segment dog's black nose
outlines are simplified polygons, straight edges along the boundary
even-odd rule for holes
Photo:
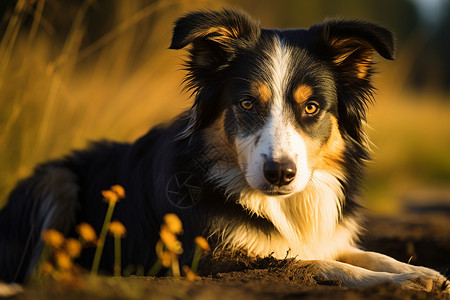
[[[265,162],[263,168],[264,175],[267,181],[271,184],[281,186],[289,184],[295,178],[296,172],[296,165],[292,161],[288,160],[283,160],[279,162],[271,161]]]

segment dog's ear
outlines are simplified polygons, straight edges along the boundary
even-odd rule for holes
[[[181,49],[192,43],[192,48],[189,50],[191,55],[188,64],[188,68],[193,69],[202,70],[208,73],[221,70],[235,57],[236,51],[247,47],[253,44],[257,39],[260,33],[260,24],[243,12],[234,10],[223,10],[221,11],[201,11],[190,13],[176,21],[171,42],[170,49]]]
[[[363,21],[351,20],[330,19],[322,24],[311,27],[310,31],[313,37],[311,46],[313,53],[323,60],[328,61],[334,71],[338,94],[340,120],[346,128],[347,132],[355,139],[359,141],[363,139],[361,121],[365,119],[365,111],[372,98],[373,87],[371,83],[371,78],[374,71],[374,62],[373,57],[376,52],[386,59],[394,60],[394,37],[391,31],[383,27]]]
[[[332,19],[320,25],[313,26],[310,30],[315,38],[313,42],[314,52],[324,59],[328,60],[334,64],[339,73],[344,75],[341,79],[349,85],[355,81],[368,79],[371,74],[373,62],[373,55],[375,50],[383,57],[390,60],[394,59],[394,38],[392,32],[385,28],[368,22],[354,20],[350,21],[336,19]]]
[[[180,49],[190,45],[188,58],[185,63],[187,74],[185,82],[188,89],[192,89],[196,96],[194,101],[188,133],[207,126],[216,117],[220,110],[220,103],[215,101],[225,78],[224,74],[229,68],[230,64],[240,51],[247,50],[255,45],[260,35],[261,29],[259,23],[243,12],[234,10],[223,10],[221,11],[201,11],[190,13],[176,21],[170,49]]]

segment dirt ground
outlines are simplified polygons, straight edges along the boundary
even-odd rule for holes
[[[443,294],[409,291],[387,284],[365,288],[350,288],[339,286],[339,282],[321,281],[311,275],[306,268],[301,269],[293,268],[289,261],[277,262],[267,259],[244,268],[242,263],[230,264],[228,272],[214,273],[194,281],[185,279],[142,277],[118,278],[100,278],[95,282],[81,288],[70,286],[59,286],[52,283],[42,286],[26,286],[24,292],[8,298],[21,300],[36,299],[167,299],[294,299],[414,299],[446,299]],[[411,263],[430,267],[447,274],[450,269],[450,207],[438,208],[417,209],[410,207],[408,212],[401,217],[372,217],[367,220],[367,231],[361,242],[365,249],[381,252],[405,262],[411,259]]]

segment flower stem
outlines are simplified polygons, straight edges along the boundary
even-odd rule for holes
[[[45,262],[47,262],[50,256],[51,250],[49,246],[50,245],[44,244],[40,257],[36,266],[33,271],[31,279],[32,280],[40,281],[39,280],[41,274],[42,266],[43,266]]]
[[[101,231],[98,241],[91,270],[91,275],[97,275],[103,250],[107,232],[108,226],[111,220],[115,205],[115,201],[110,201],[109,204],[108,208],[103,225]]]
[[[115,255],[114,274],[116,276],[121,276],[121,238],[117,235],[115,233],[114,237],[115,245]]]
[[[152,267],[148,273],[148,276],[156,276],[158,274],[162,267],[162,264],[160,259],[158,259]]]
[[[181,273],[180,275],[180,269],[179,265],[178,258],[173,258],[171,262],[172,274],[175,277],[180,277]]]
[[[195,273],[197,273],[197,271],[199,263],[201,257],[202,249],[197,244],[196,247],[192,263],[191,268],[191,270]]]

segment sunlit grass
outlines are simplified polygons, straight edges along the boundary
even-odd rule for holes
[[[368,164],[369,174],[364,195],[364,202],[372,212],[393,214],[400,212],[403,204],[402,199],[423,190],[438,191],[450,200],[450,138],[450,123],[448,119],[450,115],[450,104],[448,100],[448,96],[430,91],[418,93],[396,86],[396,82],[402,83],[401,79],[391,79],[388,72],[386,79],[379,79],[379,87],[376,104],[370,109],[368,120],[370,127],[367,131],[374,145],[372,149],[373,161]],[[404,62],[399,61],[397,68],[401,68]],[[433,199],[422,199],[432,204]]]
[[[16,10],[0,43],[0,101],[2,109],[0,115],[0,207],[4,202],[7,193],[18,180],[28,175],[36,164],[68,153],[71,149],[85,147],[89,141],[107,138],[119,141],[132,141],[142,135],[153,125],[169,120],[191,105],[180,86],[183,74],[180,70],[182,53],[167,49],[170,44],[171,31],[174,20],[188,10],[205,5],[208,1],[203,0],[189,1],[178,0],[149,2],[145,1],[114,1],[115,11],[107,20],[114,25],[102,37],[88,45],[83,45],[86,13],[90,10],[102,8],[100,2],[94,5],[94,1],[84,1],[73,20],[71,29],[62,40],[40,25],[46,17],[42,13],[52,1],[38,0],[31,29],[26,30],[23,22],[26,15],[31,11],[29,5],[34,1],[18,1]],[[218,1],[209,7],[219,6]]]

